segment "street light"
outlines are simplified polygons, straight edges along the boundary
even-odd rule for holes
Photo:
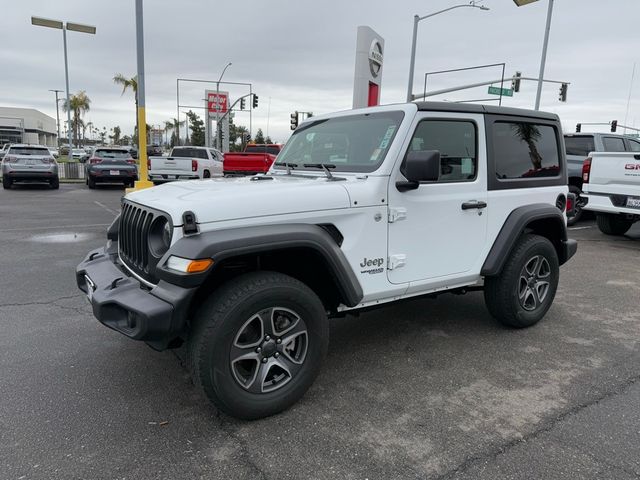
[[[96,26],[87,25],[69,22],[65,24],[61,21],[32,16],[31,21],[32,25],[57,29],[61,29],[63,33],[64,59],[65,65],[66,96],[67,106],[67,121],[69,125],[68,138],[70,150],[72,147],[72,130],[70,127],[71,123],[70,100],[68,67],[66,30],[68,30],[91,34],[96,34]]]
[[[232,65],[232,62],[228,62],[228,63],[224,68],[217,82],[216,91],[216,148],[222,150],[220,143],[221,143],[221,132],[219,124],[219,104],[220,106],[219,97],[219,86],[223,76],[226,71],[228,67]]]
[[[544,39],[538,80],[538,84],[535,103],[535,110],[539,110],[545,68],[547,51],[552,15],[554,3],[554,0],[549,0]],[[539,1],[537,0],[513,0],[515,4],[519,7]]]
[[[477,0],[473,0],[468,4],[464,4],[456,5],[428,15],[420,17],[419,15],[414,15],[414,23],[413,32],[411,53],[409,75],[407,94],[407,102],[411,102],[413,99],[412,93],[413,85],[415,61],[417,36],[418,23],[423,20],[454,9],[468,7],[473,8],[477,8],[481,10],[490,10],[489,8],[483,5],[476,5]],[[528,0],[521,0],[526,1]]]
[[[54,92],[55,93],[56,101],[56,107],[57,129],[57,145],[55,146],[59,146],[60,136],[60,128],[59,107],[59,102],[58,93],[62,93],[62,90],[53,89],[49,89],[50,92]]]

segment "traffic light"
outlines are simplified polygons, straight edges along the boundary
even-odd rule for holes
[[[576,126],[576,133],[580,133],[581,131],[581,123],[578,123]]]
[[[258,107],[258,103],[259,97],[257,95],[253,94],[253,101],[252,105],[253,109],[257,108]]]
[[[559,100],[562,102],[566,102],[567,98],[568,83],[562,83],[560,88],[559,95]]]
[[[309,118],[313,117],[313,112],[307,112],[307,118]]]
[[[613,120],[611,123],[611,132],[616,132],[618,122],[617,120]]]
[[[243,110],[245,109],[245,99],[244,97],[240,99],[240,109]]]
[[[297,112],[291,113],[290,118],[291,118],[290,122],[290,126],[291,130],[296,130],[297,126],[298,128],[299,118],[299,112],[295,111]]]
[[[519,92],[520,88],[520,82],[521,82],[520,78],[523,74],[520,72],[516,72],[513,79],[512,80],[511,89],[515,92]]]

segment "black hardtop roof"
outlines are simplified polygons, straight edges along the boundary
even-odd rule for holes
[[[527,117],[559,121],[558,115],[551,113],[532,110],[498,106],[477,104],[446,102],[415,102],[419,111],[437,111],[450,112],[473,113],[501,115]]]

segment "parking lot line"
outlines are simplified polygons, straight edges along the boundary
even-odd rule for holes
[[[54,230],[76,228],[84,228],[103,227],[107,227],[111,224],[106,223],[104,224],[90,224],[68,225],[60,225],[41,227],[13,228],[15,229],[3,229],[2,232],[30,231],[45,230]]]
[[[115,216],[116,215],[118,215],[118,212],[115,211],[108,207],[102,203],[98,201],[94,201],[95,204],[101,207],[107,211],[111,213]]]

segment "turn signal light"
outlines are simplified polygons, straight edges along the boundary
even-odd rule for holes
[[[193,260],[175,256],[170,256],[166,264],[167,268],[184,273],[200,273],[205,271],[214,263],[213,260],[209,258]]]

